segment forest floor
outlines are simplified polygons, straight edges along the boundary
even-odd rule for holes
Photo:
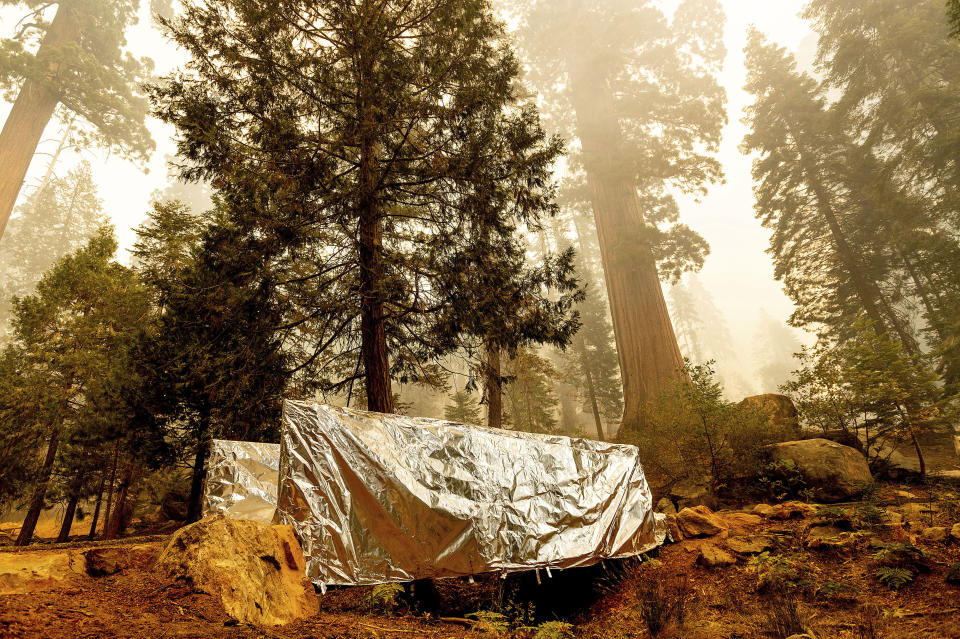
[[[494,576],[437,582],[437,592],[414,598],[433,612],[417,612],[400,593],[364,588],[333,589],[319,596],[320,610],[314,618],[267,630],[238,624],[227,616],[218,600],[181,583],[166,582],[149,568],[165,542],[157,537],[127,540],[129,564],[117,574],[92,579],[83,571],[83,554],[91,545],[82,543],[53,547],[39,543],[27,550],[0,549],[0,638],[175,637],[365,638],[410,637],[513,637],[618,639],[650,637],[643,610],[684,608],[682,629],[673,615],[659,636],[663,638],[706,639],[775,637],[776,619],[792,618],[818,639],[960,638],[960,585],[948,583],[946,575],[960,564],[960,540],[926,532],[960,523],[958,487],[884,484],[866,502],[836,506],[794,519],[763,519],[741,512],[721,511],[716,514],[730,529],[715,537],[689,539],[663,546],[650,561],[613,564],[586,569],[522,575],[503,580]],[[878,552],[910,543],[919,553],[915,580],[896,591],[877,580]],[[734,552],[736,539],[769,540],[771,549],[762,555]],[[702,555],[711,548],[725,550],[736,563],[706,568]],[[552,618],[572,624],[566,631],[562,625],[534,626]],[[889,513],[905,522],[892,526]],[[17,582],[18,569],[30,578]],[[537,617],[524,627],[521,618]]]

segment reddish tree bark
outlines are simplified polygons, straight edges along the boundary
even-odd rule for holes
[[[46,82],[29,79],[25,80],[0,133],[0,238],[2,236],[15,204],[34,154],[44,131],[61,99],[54,87],[56,77],[61,65],[56,63],[51,65]],[[51,56],[56,59],[56,50],[78,40],[80,33],[80,26],[76,10],[67,4],[61,3],[38,52],[38,57]]]
[[[377,163],[378,106],[372,96],[373,89],[369,76],[374,65],[368,51],[361,55],[357,111],[360,115],[360,132],[358,186],[359,248],[361,309],[361,354],[364,367],[367,402],[367,410],[389,414],[393,409],[393,401],[386,336],[383,294],[382,215],[381,204],[377,195],[379,177]]]
[[[620,154],[622,133],[611,91],[602,78],[592,76],[589,69],[573,74],[573,99],[596,226],[617,347],[624,393],[623,425],[639,425],[643,405],[683,377],[683,362],[660,283],[656,264],[650,247],[632,239],[641,237],[645,223],[631,166]]]

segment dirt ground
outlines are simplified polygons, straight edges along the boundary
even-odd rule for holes
[[[95,578],[76,573],[66,581],[43,583],[27,594],[0,594],[0,638],[202,637],[349,638],[425,637],[535,637],[535,624],[557,618],[572,623],[572,634],[541,636],[586,639],[646,638],[650,636],[641,611],[644,595],[657,583],[665,599],[684,600],[684,628],[671,621],[659,637],[688,639],[771,638],[771,613],[776,600],[760,586],[756,561],[742,555],[732,567],[706,568],[697,563],[703,544],[723,545],[724,539],[706,538],[667,544],[648,563],[628,563],[575,571],[554,572],[551,579],[541,572],[539,586],[533,574],[502,580],[495,576],[438,582],[436,592],[416,599],[416,606],[405,603],[402,594],[394,601],[378,603],[372,588],[338,588],[321,595],[319,613],[311,619],[275,629],[252,628],[229,619],[216,599],[180,583],[165,582],[149,568],[164,541],[140,540],[137,561],[117,575]],[[949,569],[960,562],[960,541],[927,542],[917,533],[931,525],[950,526],[960,520],[956,492],[887,484],[873,499],[881,509],[896,509],[906,502],[896,491],[909,490],[915,503],[938,505],[925,522],[908,527],[878,527],[851,537],[854,541],[842,548],[816,549],[809,545],[811,518],[782,521],[770,520],[743,532],[768,535],[776,541],[772,555],[801,558],[819,587],[793,594],[805,624],[820,639],[960,638],[960,587],[944,580]],[[929,554],[928,570],[897,592],[876,580],[873,556],[880,542],[914,543]],[[88,545],[75,543],[73,548],[0,549],[0,566],[15,561],[38,566],[66,552],[82,552]],[[490,626],[470,626],[463,617],[496,608],[514,619],[512,629],[500,634]],[[842,584],[830,591],[823,584]]]

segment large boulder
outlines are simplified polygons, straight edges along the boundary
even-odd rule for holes
[[[799,436],[800,432],[799,413],[794,403],[788,396],[777,394],[765,394],[745,398],[740,402],[740,406],[757,410],[768,415],[772,425],[779,427],[785,427]]]
[[[690,507],[705,506],[712,509],[717,507],[717,501],[711,490],[708,480],[702,481],[697,481],[686,479],[672,486],[670,490],[670,496],[680,510]]]
[[[0,552],[0,595],[24,594],[39,591],[50,590],[76,583],[83,573],[83,557],[78,553],[70,550],[38,551],[32,549],[19,552]]]
[[[677,525],[685,538],[712,536],[725,532],[727,528],[720,519],[707,506],[698,506],[691,508],[684,508],[677,514]]]
[[[727,552],[709,543],[705,543],[700,548],[700,552],[697,559],[698,563],[708,568],[716,568],[730,566],[736,564],[736,558]]]
[[[229,519],[217,514],[179,530],[163,551],[156,564],[156,569],[170,578],[185,581],[195,589],[220,598],[227,614],[240,622],[261,625],[281,625],[312,616],[317,612],[318,604],[313,587],[305,575],[305,561],[300,547],[290,526],[274,526],[259,522]]]
[[[788,461],[794,463],[817,499],[827,502],[844,500],[860,494],[874,481],[865,457],[855,449],[824,439],[810,439],[776,444],[767,447],[773,461]]]
[[[160,550],[156,544],[145,544],[143,545],[129,545],[113,547],[100,547],[83,551],[85,571],[90,577],[99,577],[112,575],[122,571],[134,568],[144,569],[155,560]]]

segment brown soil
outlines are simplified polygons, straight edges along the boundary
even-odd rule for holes
[[[0,595],[0,638],[31,637],[57,639],[95,637],[202,637],[353,638],[424,637],[439,638],[495,636],[489,631],[472,630],[460,622],[443,620],[439,617],[461,617],[468,611],[489,610],[503,582],[495,577],[478,578],[474,584],[458,579],[438,583],[439,608],[432,614],[412,612],[401,603],[395,606],[371,605],[372,588],[338,588],[320,596],[320,612],[309,620],[271,630],[238,625],[225,614],[218,601],[181,583],[171,585],[149,570],[147,563],[101,579],[78,577],[74,582],[29,594]],[[810,519],[765,522],[752,532],[773,535],[778,544],[773,554],[801,557],[813,572],[818,589],[795,595],[805,624],[819,639],[906,638],[960,638],[960,587],[944,582],[949,567],[960,562],[960,542],[927,544],[915,535],[919,529],[878,529],[842,552],[815,550],[804,547]],[[660,638],[708,639],[770,637],[771,594],[759,591],[756,567],[745,557],[729,568],[708,569],[696,564],[700,544],[723,544],[718,538],[669,544],[659,551],[657,561],[628,568],[623,579],[598,571],[554,573],[557,597],[574,595],[586,607],[578,611],[564,603],[551,610],[538,608],[541,618],[562,615],[575,625],[574,636],[580,639],[618,639],[650,637],[641,613],[640,598],[651,583],[660,583],[669,602],[686,585],[684,628],[666,627]],[[882,586],[873,575],[871,539],[912,541],[931,554],[931,570],[898,592]],[[940,510],[928,524],[951,525],[960,519],[960,504],[944,499],[941,492],[907,486],[922,503],[939,503]],[[894,492],[902,487],[890,485],[877,496],[879,503],[894,506],[901,500]],[[827,583],[846,585],[841,594],[825,593],[818,588]],[[64,550],[44,548],[20,552],[39,556]],[[533,631],[514,631],[515,637],[532,637]],[[539,588],[528,578],[524,588]],[[158,553],[163,542],[151,541]],[[551,582],[541,571],[543,584]],[[866,634],[871,623],[875,634]]]

